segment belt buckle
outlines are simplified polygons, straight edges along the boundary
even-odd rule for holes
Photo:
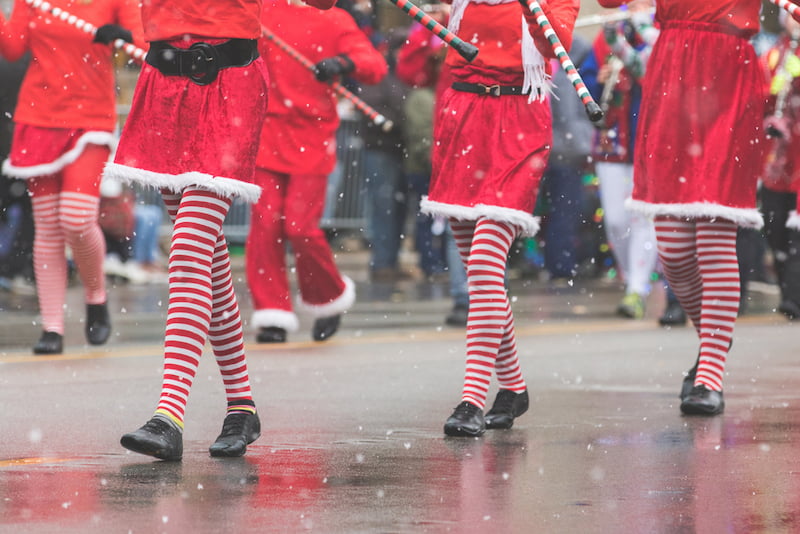
[[[477,85],[483,90],[482,94],[497,97],[501,96],[501,88],[499,84],[489,86],[482,84]]]
[[[217,78],[220,68],[218,50],[213,46],[204,42],[197,42],[190,46],[188,50],[192,53],[191,60],[190,72],[188,76],[193,82],[199,85],[207,85],[213,82]]]

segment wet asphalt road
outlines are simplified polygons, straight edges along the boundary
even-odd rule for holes
[[[690,328],[661,329],[656,323],[664,295],[653,294],[647,320],[629,321],[613,316],[619,289],[596,281],[553,289],[529,284],[512,285],[523,369],[533,404],[510,431],[490,431],[481,439],[444,438],[441,425],[459,400],[463,366],[463,331],[440,326],[450,303],[440,288],[416,284],[386,287],[359,283],[359,302],[335,338],[325,343],[311,343],[305,330],[280,347],[248,343],[249,367],[264,432],[241,459],[210,458],[207,449],[219,431],[224,412],[224,394],[212,357],[203,360],[188,404],[183,462],[163,463],[122,449],[118,437],[146,422],[154,409],[160,385],[163,287],[122,288],[112,295],[118,334],[106,347],[88,349],[81,339],[80,312],[72,313],[65,355],[36,358],[7,332],[36,333],[30,306],[3,313],[4,348],[0,349],[0,402],[3,406],[0,439],[0,532],[313,532],[332,533],[413,532],[800,532],[800,411],[798,327],[771,312],[775,295],[757,295],[738,325],[726,380],[726,414],[715,418],[681,417],[677,397],[683,371],[694,362],[696,339]],[[79,309],[80,294],[70,289],[71,308]]]

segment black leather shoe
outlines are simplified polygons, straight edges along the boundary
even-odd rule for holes
[[[528,410],[529,404],[529,396],[527,390],[520,393],[504,389],[499,389],[492,408],[485,414],[485,423],[487,429],[511,429],[515,418],[520,416]]]
[[[286,342],[287,337],[287,333],[285,329],[277,327],[264,327],[259,329],[256,339],[258,343],[281,343]]]
[[[341,315],[335,315],[333,316],[316,319],[313,325],[312,332],[312,336],[315,341],[323,341],[328,339],[334,335],[339,329],[341,319]]]
[[[133,432],[123,435],[120,442],[123,447],[132,451],[169,461],[176,461],[181,459],[183,450],[181,431],[173,424],[159,417],[153,417],[139,429]]]
[[[669,302],[665,310],[659,320],[659,324],[662,326],[680,326],[685,325],[687,321],[687,317],[684,310],[676,300],[672,302]]]
[[[211,457],[236,457],[243,456],[246,451],[247,445],[256,440],[260,435],[260,421],[257,413],[234,412],[227,415],[224,420],[222,430],[214,443],[210,446],[209,450]]]
[[[714,415],[721,414],[724,410],[725,405],[722,392],[712,390],[704,385],[698,385],[693,387],[687,396],[683,398],[680,407],[682,413],[686,415]]]
[[[449,314],[445,317],[445,323],[450,326],[459,326],[461,327],[466,326],[468,317],[468,306],[464,305],[455,305]]]
[[[88,304],[85,329],[86,338],[89,343],[93,345],[101,345],[105,343],[110,336],[111,330],[111,325],[110,316],[108,310],[107,303],[101,304]]]
[[[33,347],[33,353],[39,355],[61,354],[63,351],[63,336],[55,332],[44,331],[39,340]]]
[[[786,299],[781,302],[777,310],[789,319],[794,320],[800,318],[800,306],[794,302],[790,300]]]
[[[481,409],[475,405],[466,401],[462,401],[455,409],[453,413],[447,420],[444,426],[444,433],[449,436],[462,437],[477,437],[483,435],[486,429],[486,425],[483,413]]]

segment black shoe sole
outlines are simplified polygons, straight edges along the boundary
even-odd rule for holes
[[[154,457],[167,461],[177,461],[181,460],[182,456],[176,456],[168,454],[163,448],[158,447],[154,447],[149,444],[140,442],[133,437],[123,436],[120,441],[121,445],[130,451]]]
[[[450,427],[445,424],[444,431],[445,435],[452,437],[480,437],[485,433],[485,429],[475,432],[471,432],[460,427]]]
[[[680,409],[684,415],[695,416],[712,416],[722,414],[725,406],[724,402],[720,404],[720,406],[716,408],[712,408],[706,405],[701,405],[685,402],[681,402]]]
[[[257,434],[249,436],[246,440],[246,444],[240,452],[238,449],[231,450],[230,448],[224,449],[215,449],[214,446],[216,442],[209,448],[209,452],[210,456],[215,457],[229,457],[227,458],[235,457],[239,457],[243,456],[246,452],[248,445],[252,443],[259,438],[261,434],[257,432]]]

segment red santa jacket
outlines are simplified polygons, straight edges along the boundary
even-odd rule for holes
[[[148,41],[173,39],[187,34],[203,37],[256,39],[261,36],[260,21],[262,0],[142,0],[142,20],[144,21],[145,35]],[[309,4],[320,9],[327,9],[335,5],[335,0],[308,0]]]
[[[109,45],[92,42],[92,36],[68,22],[27,4],[24,0],[16,0],[11,18],[7,21],[0,12],[0,55],[13,62],[29,51],[32,58],[19,93],[14,120],[19,123],[42,127],[113,131],[116,119],[116,96],[112,59],[112,49]],[[145,46],[138,6],[136,0],[94,0],[90,3],[73,0],[62,0],[56,6],[98,27],[113,22],[131,31],[137,45]]]
[[[257,162],[258,167],[281,173],[304,174],[328,174],[335,165],[336,146],[335,134],[339,124],[336,95],[329,85],[316,80],[315,74],[264,37],[259,43],[260,52],[267,62],[270,76],[268,115],[263,127]],[[353,61],[356,69],[348,75],[361,83],[376,84],[384,77],[388,69],[386,62],[346,11],[336,8],[323,12],[306,6],[289,4],[284,0],[265,3],[262,18],[264,26],[312,62],[343,54]]]
[[[527,9],[523,10],[518,2],[494,5],[483,3],[471,3],[467,6],[460,24],[459,37],[479,47],[479,53],[470,63],[453,49],[448,50],[446,61],[454,77],[470,82],[489,81],[503,85],[521,85],[523,80],[521,48],[521,15],[525,15],[536,48],[546,58],[556,58],[551,45],[536,21]],[[572,29],[578,14],[580,4],[579,0],[551,0],[547,2],[541,2],[542,8],[565,49],[570,49],[572,40]],[[550,74],[550,64],[546,62],[546,69]]]

